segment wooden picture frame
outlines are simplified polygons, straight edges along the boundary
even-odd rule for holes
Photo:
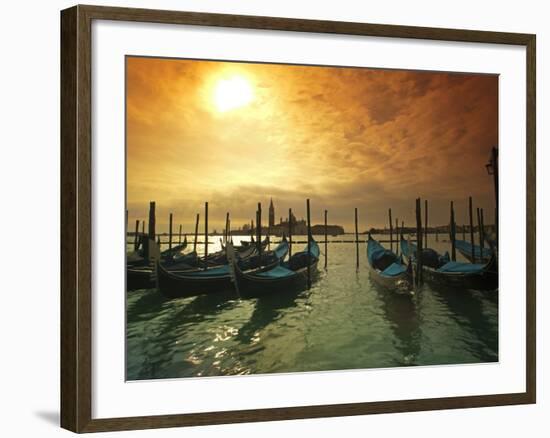
[[[535,231],[536,212],[535,99],[535,57],[536,35],[525,34],[324,21],[282,18],[87,6],[76,6],[61,12],[61,426],[75,432],[90,432],[295,419],[326,417],[535,403],[536,397],[536,254]],[[107,20],[188,25],[353,35],[499,44],[524,46],[526,50],[526,83],[527,209],[526,355],[526,391],[521,393],[374,402],[186,414],[98,419],[92,419],[92,276],[91,272],[92,220],[91,91],[92,49],[91,25],[93,20]]]

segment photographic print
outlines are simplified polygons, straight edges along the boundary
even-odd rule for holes
[[[486,363],[499,361],[498,248],[498,74],[377,69],[361,67],[297,65],[126,56],[126,379],[138,380]]]

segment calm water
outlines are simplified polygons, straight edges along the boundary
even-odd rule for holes
[[[498,361],[498,294],[468,291],[434,290],[426,285],[413,297],[397,295],[370,282],[366,256],[366,244],[360,245],[360,270],[355,270],[355,246],[351,244],[329,243],[328,271],[323,270],[323,258],[319,264],[318,278],[310,290],[251,300],[239,300],[230,294],[203,296],[169,301],[155,290],[130,291],[127,295],[127,376],[128,380],[266,373],[332,370],[422,365],[471,363]],[[442,251],[449,249],[449,243],[437,242],[430,236],[429,246]],[[210,245],[209,251],[214,251],[217,245]],[[353,236],[342,236],[350,241]]]

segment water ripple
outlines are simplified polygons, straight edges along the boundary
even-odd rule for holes
[[[462,292],[434,290],[426,285],[413,297],[395,295],[371,283],[363,249],[360,271],[355,270],[355,254],[350,245],[336,244],[330,247],[328,271],[321,269],[311,291],[285,293],[254,300],[236,300],[234,295],[214,295],[168,301],[154,289],[127,293],[127,376],[129,380],[199,376],[238,375],[243,374],[443,364],[498,361],[498,296],[466,291]]]

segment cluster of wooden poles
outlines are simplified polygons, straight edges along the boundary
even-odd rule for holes
[[[415,277],[415,281],[422,282],[422,264],[420,255],[423,249],[428,247],[428,236],[429,232],[428,221],[428,201],[424,199],[424,223],[422,220],[422,203],[420,198],[417,198],[415,210],[416,226],[416,238],[410,241],[417,243],[417,272]],[[400,236],[405,228],[405,223],[401,220],[401,228],[399,225],[399,219],[395,217],[395,223],[392,218],[392,209],[388,208],[389,232],[389,240],[379,240],[380,243],[390,243],[390,251],[394,251],[394,242],[395,244],[395,254],[399,253]],[[451,243],[451,260],[456,262],[456,226],[454,206],[454,202],[450,201],[450,209],[449,236]],[[485,245],[485,234],[484,213],[483,208],[477,207],[477,227],[479,235],[479,245],[482,255]],[[471,195],[469,198],[469,227],[470,241],[472,250],[471,259],[475,263],[476,259],[474,231],[473,201]],[[360,252],[359,245],[358,214],[358,209],[355,207],[355,232],[356,254],[356,267],[359,269]],[[466,226],[462,225],[462,240],[466,241]],[[435,233],[436,241],[438,241],[438,228],[435,226]],[[325,225],[327,211],[325,209]]]
[[[424,208],[424,225],[422,222],[422,206],[421,199],[417,197],[415,210],[416,222],[416,241],[417,245],[415,281],[419,285],[422,281],[422,259],[421,254],[424,248],[428,248],[428,201],[425,199]],[[451,244],[451,260],[456,262],[456,224],[455,217],[454,202],[450,201],[450,208],[449,236]],[[469,198],[469,229],[471,248],[471,259],[474,264],[476,260],[474,232],[473,203],[471,195]],[[483,208],[477,208],[477,216],[479,240],[479,246],[481,249],[480,258],[484,250],[485,234],[485,230]],[[462,226],[462,240],[466,240],[465,231],[466,227]],[[391,224],[391,208],[389,212],[390,220],[390,237],[392,233]],[[436,229],[436,240],[437,238],[437,227]]]
[[[416,239],[418,255],[417,271],[416,280],[421,281],[422,274],[420,254],[424,248],[428,246],[428,201],[424,200],[424,224],[422,220],[422,213],[421,198],[416,198]],[[388,208],[389,228],[389,240],[380,240],[380,243],[389,243],[392,252],[395,244],[395,253],[399,252],[400,235],[406,227],[403,220],[400,227],[398,218],[392,219],[392,209]],[[255,237],[260,257],[262,253],[262,206],[260,201],[257,205],[255,223],[251,219],[250,236]],[[157,237],[155,229],[156,225],[156,204],[153,200],[149,205],[148,233],[145,234],[145,221],[141,221],[141,236],[147,236],[153,240]],[[449,235],[451,243],[451,260],[456,261],[456,228],[454,206],[454,201],[450,202],[450,220]],[[180,223],[177,243],[173,231],[173,213],[169,213],[168,250],[172,249],[173,245],[182,243],[182,227]],[[469,197],[469,225],[470,241],[472,249],[472,261],[476,259],[475,251],[473,206],[472,197]],[[479,246],[483,253],[485,238],[484,213],[482,208],[477,208],[477,218],[479,234]],[[358,214],[359,209],[355,208],[354,215],[355,222],[356,268],[359,269],[360,261],[360,243],[364,241],[359,239]],[[205,201],[204,208],[204,257],[208,257],[208,247],[209,243],[208,232],[209,204]],[[324,213],[324,267],[327,268],[328,260],[328,212],[325,208]],[[293,213],[290,207],[288,213],[288,228],[289,256],[292,256],[293,230]],[[227,211],[223,236],[223,242],[226,243],[232,240],[231,224],[229,212]],[[197,251],[200,215],[197,212],[195,222],[193,251]],[[134,249],[137,250],[140,242],[139,237],[140,220],[135,220]],[[306,203],[308,235],[311,235],[311,225],[310,202],[308,198]],[[463,240],[466,240],[465,232],[466,226],[462,225]],[[435,227],[436,241],[438,240],[438,231]],[[310,243],[308,238],[308,254]],[[160,235],[157,239],[160,243]]]
[[[149,207],[148,230],[145,234],[145,229],[146,221],[135,220],[134,242],[133,240],[134,250],[138,249],[140,241],[140,224],[141,226],[141,236],[147,236],[151,239],[160,243],[160,235],[156,235],[156,202],[151,201]],[[259,248],[260,256],[262,249],[260,243],[262,239],[262,230],[267,230],[267,235],[269,235],[269,228],[262,227],[262,207],[260,202],[258,202],[255,221],[251,219],[250,233],[251,241],[255,238]],[[171,250],[174,244],[181,244],[183,235],[181,223],[179,226],[179,230],[177,242],[173,230],[173,213],[169,213],[168,249]],[[212,243],[208,238],[208,228],[209,206],[208,202],[205,202],[204,209],[204,256],[208,257],[208,245]],[[232,236],[230,215],[227,211],[226,216],[225,227],[222,240],[224,244],[232,240]],[[328,227],[327,220],[328,211],[324,209],[324,224],[325,266],[327,266],[328,240]],[[196,214],[193,248],[196,252],[198,243],[200,214]],[[292,256],[293,230],[293,223],[289,218],[288,227],[289,255]],[[308,198],[306,202],[308,234],[311,234],[311,225],[310,202]],[[288,211],[290,219],[294,216],[290,207]],[[128,227],[128,211],[126,211],[126,222]]]
[[[160,235],[156,235],[156,202],[151,201],[149,207],[148,230],[147,235],[145,232],[145,221],[136,220],[135,224],[134,241],[134,250],[137,251],[140,243],[140,222],[141,224],[141,236],[154,240],[158,237],[157,243],[160,243]],[[258,202],[256,214],[256,228],[254,228],[254,221],[251,221],[251,241],[255,234],[256,242],[258,250],[258,256],[262,256],[262,205]],[[311,268],[309,259],[311,255],[311,241],[308,236],[311,236],[311,226],[310,199],[306,200],[308,237],[307,242],[307,254],[308,260],[307,275],[308,289],[311,285]],[[208,257],[209,234],[208,227],[209,205],[205,201],[204,210],[204,259]],[[226,224],[223,236],[223,242],[226,243],[232,241],[229,212],[226,212]],[[169,220],[168,245],[168,250],[172,249],[174,243],[173,222],[173,213],[169,213]],[[289,225],[288,230],[289,252],[289,258],[292,254],[292,210],[293,209],[289,209]],[[196,216],[193,246],[193,251],[197,250],[200,214],[198,212]],[[325,210],[325,269],[327,266],[328,241],[327,224],[327,210]],[[182,226],[180,223],[179,228],[179,233],[178,244],[182,244]],[[128,227],[128,211],[126,211],[126,227]],[[148,244],[143,246],[148,249]]]
[[[381,243],[390,243],[390,250],[393,250],[393,243],[396,243],[396,254],[399,250],[400,234],[399,224],[399,220],[395,218],[395,230],[396,240],[393,239],[394,231],[392,217],[392,211],[391,207],[388,211],[390,240],[380,240]],[[479,245],[483,251],[485,243],[485,235],[484,212],[483,208],[477,207],[477,227],[479,234]],[[449,237],[454,248],[456,232],[456,224],[454,212],[454,201],[450,202],[450,220]],[[469,229],[471,245],[474,246],[474,233],[475,229],[473,211],[473,203],[471,195],[469,198]],[[428,221],[428,201],[424,200],[424,212],[423,235],[425,246],[428,246],[428,236],[429,232]],[[462,240],[466,241],[466,225],[462,225]],[[435,240],[439,242],[439,229],[435,226]],[[401,233],[405,226],[403,220],[401,223]],[[421,207],[417,206],[420,210],[420,220],[422,215]],[[476,258],[474,253],[472,253],[472,261]],[[452,248],[454,254],[456,250]]]

